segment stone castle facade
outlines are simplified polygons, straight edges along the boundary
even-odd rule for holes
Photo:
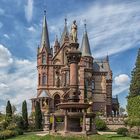
[[[67,21],[65,19],[64,29],[60,41],[56,37],[53,48],[50,47],[50,44],[47,24],[46,20],[46,16],[44,14],[42,33],[40,46],[38,47],[37,58],[38,82],[37,92],[37,96],[31,99],[32,103],[32,112],[35,108],[36,101],[39,101],[42,112],[49,110],[49,112],[54,112],[57,108],[57,104],[61,102],[67,102],[69,97],[68,92],[70,89],[69,85],[72,78],[70,78],[70,69],[67,58],[66,56],[70,49],[70,37],[67,25]],[[81,94],[79,96],[81,102],[88,101],[92,104],[92,108],[94,112],[100,112],[106,116],[112,116],[113,111],[115,116],[119,113],[119,104],[117,98],[112,98],[112,71],[110,67],[108,55],[104,60],[96,60],[92,55],[87,31],[85,24],[85,29],[82,40],[80,44],[79,50],[81,51],[81,57],[80,62],[77,67],[78,73],[73,72],[76,70],[72,69],[73,73],[73,77],[77,76],[79,89]]]

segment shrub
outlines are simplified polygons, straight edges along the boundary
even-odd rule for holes
[[[128,132],[128,129],[126,128],[118,128],[117,130],[117,134],[124,135],[122,136],[127,136]]]
[[[10,138],[14,136],[21,135],[23,134],[23,131],[19,129],[14,129],[16,130],[5,130],[0,132],[0,138],[1,140],[4,139]]]
[[[15,130],[17,127],[16,123],[11,123],[11,125],[10,123],[6,129],[11,130]]]
[[[134,139],[139,139],[140,137],[136,134],[130,134],[130,137]]]
[[[10,130],[3,130],[5,131],[1,131],[0,134],[0,139],[5,139],[15,136],[16,134],[14,131]]]
[[[98,118],[95,120],[96,129],[99,130],[106,130],[107,126],[106,128],[106,123],[102,120]]]
[[[5,130],[7,128],[8,124],[8,122],[6,121],[4,121],[0,123],[0,130]]]

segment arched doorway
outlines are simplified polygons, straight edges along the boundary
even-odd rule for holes
[[[54,97],[54,109],[56,110],[57,109],[56,105],[60,103],[60,98],[59,94],[56,94]]]

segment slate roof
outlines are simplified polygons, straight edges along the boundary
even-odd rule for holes
[[[98,72],[107,72],[107,76],[106,77],[107,79],[111,79],[111,73],[110,75],[111,69],[110,68],[109,61],[105,59],[106,60],[94,60],[93,63],[93,71]]]
[[[42,32],[41,39],[40,48],[40,52],[45,44],[45,46],[46,46],[49,53],[50,53],[50,44],[49,40],[48,29],[46,19],[46,15],[44,15],[43,23]]]
[[[92,56],[91,52],[90,47],[88,36],[87,31],[85,31],[83,36],[82,41],[81,48],[82,56]]]
[[[66,36],[70,36],[69,35],[67,24],[67,19],[65,19],[65,24],[62,35],[60,41],[60,47],[64,42],[64,40]]]
[[[39,96],[40,97],[49,97],[49,96],[45,90],[43,90]]]

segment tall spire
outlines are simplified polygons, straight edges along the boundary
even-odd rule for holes
[[[67,18],[65,18],[65,23],[63,32],[60,40],[60,44],[62,45],[63,44],[66,37],[68,37],[69,33],[68,32],[67,22]]]
[[[42,51],[42,49],[44,45],[47,49],[49,54],[50,52],[50,46],[49,37],[47,25],[46,18],[46,10],[44,10],[44,14],[43,23],[42,31],[41,42],[40,47]]]
[[[109,56],[107,52],[106,61],[109,62]]]
[[[86,23],[84,25],[84,35],[83,35],[81,48],[82,56],[92,56],[91,52],[90,47],[88,36],[87,34]]]

